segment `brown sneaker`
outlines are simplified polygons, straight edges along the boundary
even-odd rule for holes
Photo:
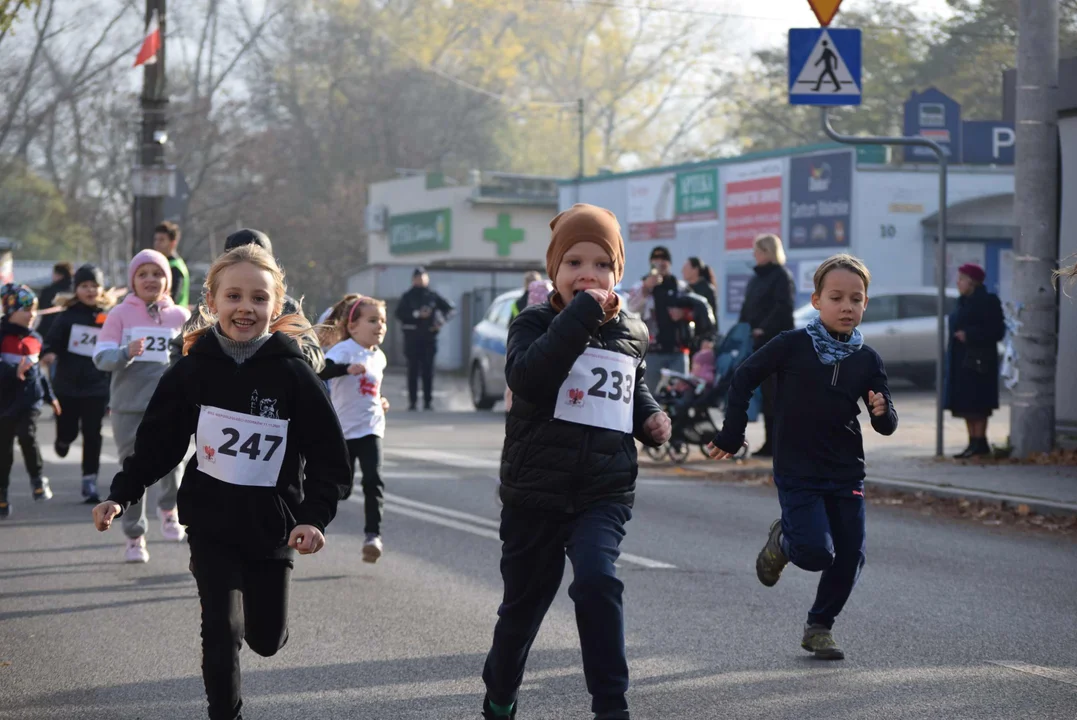
[[[756,566],[757,576],[760,582],[767,587],[772,587],[777,583],[784,568],[789,562],[782,549],[781,542],[781,518],[771,524],[767,543],[757,556]]]
[[[814,653],[816,658],[824,660],[843,660],[845,656],[844,652],[837,644],[830,629],[820,624],[807,624],[805,628],[801,646],[804,650]]]

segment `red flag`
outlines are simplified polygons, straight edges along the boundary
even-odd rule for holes
[[[157,54],[161,45],[161,37],[157,11],[155,8],[150,21],[146,29],[146,35],[134,63],[133,67],[137,67],[144,64],[154,64],[157,60]]]

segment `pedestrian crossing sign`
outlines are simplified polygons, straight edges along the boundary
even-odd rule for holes
[[[810,29],[789,29],[788,62],[789,84],[789,103],[795,105],[836,106],[847,105],[859,105],[861,101],[861,29],[808,28]]]

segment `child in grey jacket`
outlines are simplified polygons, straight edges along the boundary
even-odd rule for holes
[[[101,331],[93,359],[99,370],[111,372],[110,401],[113,432],[121,464],[133,452],[136,432],[160,378],[168,367],[171,341],[191,315],[187,309],[174,304],[170,296],[171,272],[166,257],[155,250],[142,250],[131,260],[128,270],[130,294],[110,312]],[[186,534],[178,519],[176,504],[182,468],[177,467],[161,480],[158,510],[164,538],[181,542]],[[144,537],[147,525],[144,501],[139,501],[122,515],[123,531],[127,538],[126,562],[147,562],[149,558]]]

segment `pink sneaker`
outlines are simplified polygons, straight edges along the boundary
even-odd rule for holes
[[[149,554],[146,548],[146,544],[144,535],[134,539],[128,538],[125,554],[125,562],[132,563],[146,563],[149,559]]]
[[[178,513],[176,509],[169,510],[159,509],[158,513],[161,520],[161,531],[163,536],[166,540],[179,542],[185,540],[185,528],[179,522],[178,517]]]

